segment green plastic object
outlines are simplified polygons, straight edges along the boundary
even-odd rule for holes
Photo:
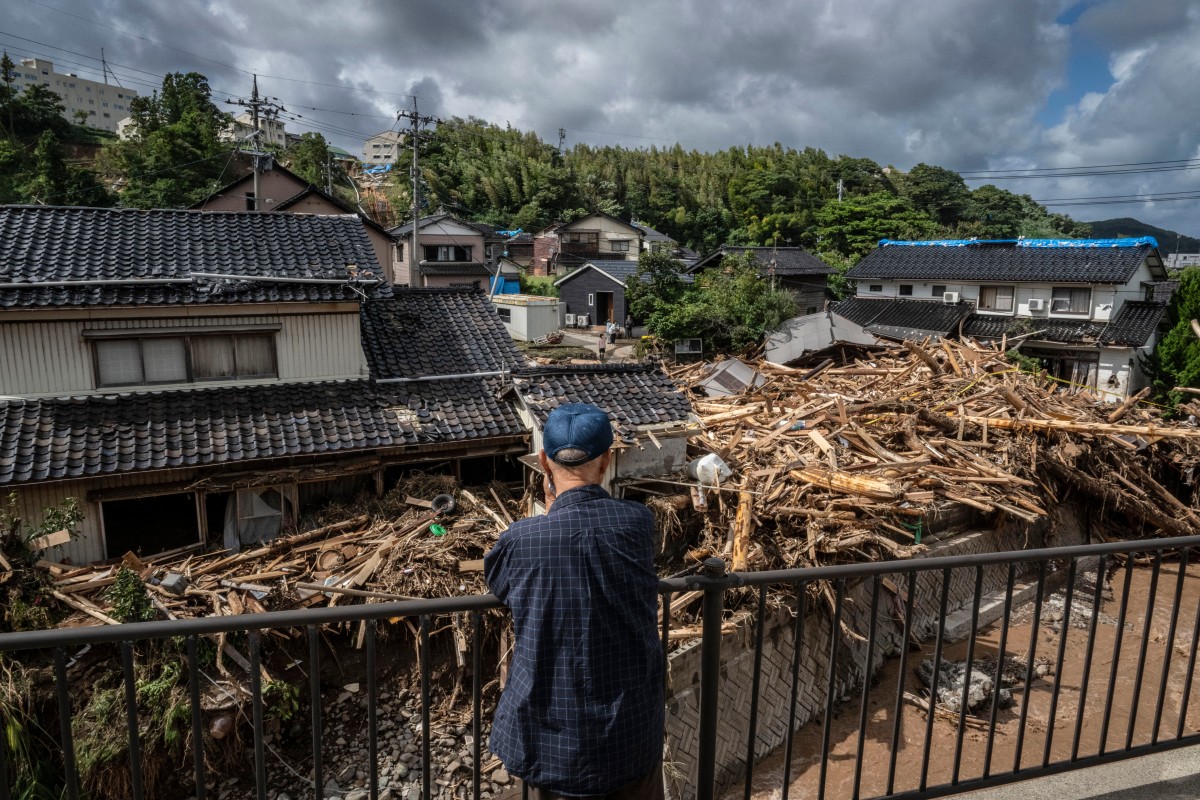
[[[447,533],[447,529],[443,526],[439,524],[432,524],[430,527],[430,531],[435,537],[439,537],[443,536]]]

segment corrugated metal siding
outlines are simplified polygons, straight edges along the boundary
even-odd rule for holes
[[[76,322],[49,323],[0,324],[0,394],[74,393],[90,391],[93,384],[90,352],[79,338],[82,323]]]
[[[280,379],[295,379],[358,378],[368,375],[366,360],[362,349],[359,317],[357,313],[292,316],[282,318],[283,328],[277,337]]]
[[[243,325],[281,324],[282,328],[276,340],[280,380],[300,379],[353,378],[366,376],[367,369],[360,342],[358,313],[329,314],[197,317],[181,316],[151,319],[76,320],[60,322],[0,323],[0,395],[26,396],[84,394],[95,391],[91,348],[81,335],[86,330],[159,330],[183,327],[217,327]]]

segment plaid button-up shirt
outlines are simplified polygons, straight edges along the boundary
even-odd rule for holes
[[[516,641],[507,683],[496,710],[489,746],[511,772],[532,785],[567,795],[606,794],[643,776],[661,759],[664,727],[662,652],[656,625],[658,601],[653,517],[645,505],[613,499],[602,487],[592,485],[568,490],[556,499],[548,515],[516,521],[485,557],[485,575],[491,589],[512,611]]]

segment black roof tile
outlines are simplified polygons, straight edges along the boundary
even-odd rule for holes
[[[524,365],[525,361],[486,295],[478,289],[460,288],[438,289],[396,288],[392,298],[365,302],[360,311],[363,348],[373,377],[377,379],[406,378],[511,370]]]
[[[968,303],[947,304],[937,301],[916,300],[892,298],[874,298],[852,297],[834,304],[830,310],[878,335],[894,338],[922,339],[932,334],[945,335],[956,332],[960,321],[968,317],[974,308]]]
[[[748,254],[752,256],[762,275],[767,276],[771,261],[775,262],[774,274],[781,277],[788,276],[820,276],[832,274],[837,271],[821,260],[800,247],[746,247],[722,245],[719,249],[692,264],[687,271],[694,272],[719,265],[726,254]]]
[[[972,314],[963,325],[963,335],[975,338],[1000,339],[1006,335],[1010,337],[1030,333],[1035,333],[1028,339],[1066,343],[1087,343],[1096,342],[1104,328],[1105,324],[1084,320],[1053,319]]]
[[[382,279],[382,273],[359,217],[276,213],[0,206],[0,284],[48,284],[76,282],[80,285],[0,288],[0,307],[306,301],[322,301],[358,297],[353,291],[339,284],[270,283],[253,278],[348,279],[351,264],[360,277]],[[191,279],[193,272],[236,276],[245,280]],[[386,286],[375,291],[386,295]]]
[[[1167,310],[1168,304],[1164,302],[1126,301],[1101,334],[1101,341],[1105,344],[1121,346],[1141,347],[1146,345],[1157,328]]]
[[[299,454],[335,454],[372,449],[467,440],[525,433],[512,407],[496,399],[498,384],[478,378],[381,386],[365,381],[284,384],[30,400],[0,401],[0,485],[165,469],[235,464]]]
[[[1089,246],[1089,240],[1061,243],[1057,246],[1041,246],[1042,239],[1017,241],[982,241],[941,244],[884,243],[847,272],[851,279],[897,279],[954,281],[1106,283],[1113,284],[1127,283],[1142,262],[1157,249],[1149,244]]]
[[[613,365],[541,367],[522,370],[514,374],[517,391],[539,423],[543,425],[551,410],[561,405],[578,402],[592,403],[605,411],[614,422],[624,426],[686,421],[692,411],[691,403],[683,392],[654,364],[629,365]]]

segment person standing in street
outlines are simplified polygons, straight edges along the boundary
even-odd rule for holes
[[[633,333],[634,321],[631,314],[628,313],[624,321],[624,334],[626,338],[633,338]]]
[[[615,343],[617,327],[615,323],[612,319],[608,319],[605,330],[608,339],[608,343],[611,344]]]
[[[598,359],[602,364],[605,360],[605,356],[607,344],[607,331],[602,331],[599,335],[597,347],[598,347]]]
[[[484,558],[485,577],[492,592],[512,611],[515,641],[508,681],[497,706],[489,745],[508,770],[529,786],[536,800],[563,798],[604,798],[608,800],[661,800],[664,796],[662,768],[664,713],[662,649],[657,630],[658,597],[653,516],[643,504],[613,499],[601,485],[609,467],[613,434],[608,416],[594,405],[577,403],[554,409],[545,423],[539,461],[544,471],[546,514],[515,522]]]

